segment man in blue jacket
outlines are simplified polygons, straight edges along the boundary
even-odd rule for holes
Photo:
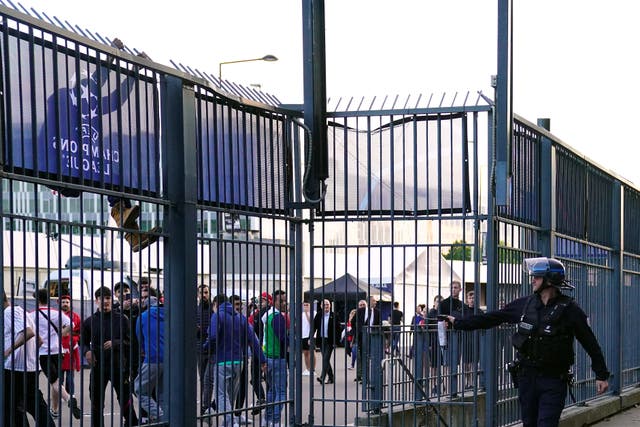
[[[215,375],[216,393],[216,400],[219,413],[224,413],[224,426],[230,427],[239,422],[234,419],[233,408],[238,392],[243,364],[247,356],[247,347],[251,347],[253,353],[258,355],[262,369],[265,373],[267,368],[266,360],[259,341],[244,315],[238,313],[228,301],[224,294],[219,294],[213,300],[214,312],[212,316],[206,345],[214,350],[210,359],[209,374]]]
[[[136,332],[143,354],[142,363],[134,385],[135,392],[139,399],[141,407],[148,413],[150,422],[155,422],[164,418],[163,409],[164,405],[163,378],[164,332],[164,306],[159,306],[157,297],[150,297],[142,301],[143,312],[138,319],[136,325]],[[153,398],[154,388],[158,401]]]

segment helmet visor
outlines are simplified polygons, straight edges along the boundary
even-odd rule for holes
[[[523,270],[530,276],[544,277],[550,269],[548,258],[544,257],[539,257],[537,258],[528,258],[523,260]]]

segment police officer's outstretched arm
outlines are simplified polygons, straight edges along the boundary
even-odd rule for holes
[[[517,323],[522,312],[522,305],[527,298],[521,298],[510,303],[501,309],[485,313],[457,318],[453,316],[447,316],[448,322],[452,325],[454,329],[464,330],[488,329],[504,323]]]
[[[588,322],[587,317],[583,310],[575,304],[572,304],[571,319],[574,324],[574,333],[576,338],[580,343],[590,357],[592,362],[592,368],[596,376],[596,388],[597,394],[602,394],[608,390],[608,379],[610,375],[600,346]]]

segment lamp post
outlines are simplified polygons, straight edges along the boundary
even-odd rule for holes
[[[228,64],[240,63],[247,62],[259,61],[274,62],[278,60],[277,56],[271,55],[270,54],[259,58],[247,59],[231,61],[221,62],[219,64],[219,80],[222,80],[222,66]]]

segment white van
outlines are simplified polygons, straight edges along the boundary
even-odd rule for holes
[[[138,284],[127,275],[120,271],[91,269],[65,269],[61,270],[53,270],[39,287],[48,289],[52,303],[58,301],[59,297],[63,295],[71,295],[72,310],[76,312],[84,319],[90,315],[95,311],[94,296],[94,292],[100,287],[105,286],[112,290],[115,284],[122,282],[130,286],[131,292],[133,298],[139,298]]]

